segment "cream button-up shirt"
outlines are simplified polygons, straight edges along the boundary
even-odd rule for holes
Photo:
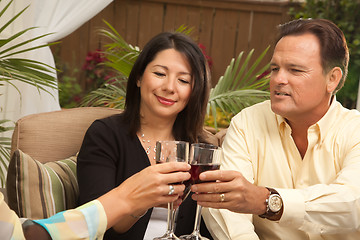
[[[359,111],[346,109],[334,99],[327,113],[315,124],[308,129],[308,147],[303,160],[291,136],[291,129],[283,117],[273,114],[269,100],[243,110],[233,118],[223,144],[223,159],[221,168],[240,171],[249,181],[259,186],[265,186],[275,188],[281,195],[284,205],[284,212],[279,222],[275,222],[250,215],[234,213],[227,210],[204,209],[203,214],[207,226],[215,239],[244,239],[249,240],[254,239],[273,240],[277,239],[296,240],[338,239],[343,240],[360,239],[360,115]]]

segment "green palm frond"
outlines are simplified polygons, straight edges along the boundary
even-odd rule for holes
[[[22,41],[18,41],[24,34],[34,29],[36,27],[31,27],[20,31],[7,38],[0,39],[0,82],[7,82],[13,86],[12,81],[14,80],[18,80],[34,86],[51,94],[46,87],[57,88],[57,81],[55,73],[56,69],[48,65],[38,61],[18,58],[14,58],[13,56],[18,54],[27,52],[52,45],[56,43],[38,45],[30,47],[25,47],[30,44],[50,34],[46,34]],[[18,13],[2,26],[0,26],[0,34],[16,20],[28,7],[26,7]],[[0,18],[2,16],[13,2],[12,0],[0,11]]]
[[[126,79],[119,79],[115,78],[108,81],[101,87],[91,92],[83,98],[81,106],[100,106],[104,107],[105,106],[118,109],[124,109],[125,104],[126,90]]]
[[[250,61],[254,51],[254,49],[249,52],[242,64],[241,63],[245,52],[241,52],[236,59],[232,59],[223,76],[219,80],[215,87],[211,89],[208,105],[208,115],[210,115],[210,111],[214,121],[214,126],[217,130],[217,108],[227,116],[229,112],[234,115],[241,111],[244,108],[269,98],[268,85],[269,80],[266,72],[269,67],[268,63],[259,70],[255,72],[255,69],[257,69],[270,47],[267,47],[251,66]]]
[[[176,32],[182,33],[189,36],[192,34],[192,33],[194,29],[193,27],[189,27],[183,24],[174,31]]]
[[[107,59],[105,65],[110,67],[114,69],[118,72],[127,77],[128,77],[135,62],[137,58],[140,53],[140,49],[138,47],[134,47],[126,42],[122,37],[109,23],[104,20],[105,23],[111,30],[103,29],[100,30],[100,34],[109,38],[112,42],[105,45],[106,49],[104,53]]]
[[[7,169],[8,164],[10,157],[11,142],[11,138],[9,137],[0,137],[0,181],[3,183],[5,183],[5,174],[3,171],[3,169]],[[11,121],[9,120],[0,120],[0,134],[13,130],[13,127],[8,127],[2,126],[7,123],[11,123]],[[0,186],[0,187],[4,187],[2,186]]]

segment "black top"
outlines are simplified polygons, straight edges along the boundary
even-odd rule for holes
[[[122,114],[117,114],[104,119],[96,120],[89,128],[86,133],[78,156],[77,165],[77,175],[80,195],[79,198],[79,204],[83,204],[99,197],[119,185],[129,177],[150,165],[148,157],[137,136],[130,136],[128,130],[128,124],[123,122]],[[177,219],[175,232],[178,236],[191,233],[194,225],[196,202],[189,197],[181,204]],[[104,239],[111,239],[138,240],[143,239],[151,215],[152,209],[149,209],[146,215],[140,219],[124,234],[118,234],[113,229],[109,229],[105,234]],[[201,232],[202,235],[212,239],[206,228],[205,224],[202,221]]]

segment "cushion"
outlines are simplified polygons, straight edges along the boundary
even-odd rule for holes
[[[28,115],[18,120],[15,127],[12,138],[11,153],[13,153],[16,149],[20,149],[42,163],[55,161],[67,158],[67,157],[76,155],[80,148],[86,131],[94,120],[107,117],[112,115],[121,113],[122,110],[103,107],[80,107],[78,108],[63,109],[58,111],[45,112]]]
[[[9,205],[20,217],[36,219],[48,218],[56,213],[68,209],[77,207],[78,192],[79,193],[76,175],[76,156],[70,157],[66,159],[50,162],[43,164],[17,148],[12,156],[9,166],[6,184]]]

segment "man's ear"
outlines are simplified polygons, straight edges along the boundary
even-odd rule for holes
[[[327,90],[329,93],[333,93],[338,85],[343,75],[343,73],[340,67],[334,67],[332,70],[331,69],[327,75]]]

